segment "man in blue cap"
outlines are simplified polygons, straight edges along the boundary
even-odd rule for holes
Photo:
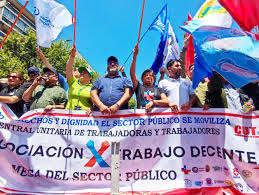
[[[28,69],[28,75],[30,80],[29,81],[24,83],[21,87],[23,90],[24,91],[25,91],[30,87],[34,80],[35,79],[40,76],[40,73],[41,69],[34,66],[30,67]],[[23,111],[25,112],[29,111],[30,107],[30,101],[25,101]]]

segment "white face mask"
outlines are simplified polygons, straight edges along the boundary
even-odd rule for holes
[[[109,68],[109,72],[117,72],[118,70],[118,68],[116,67],[111,67],[113,68]]]

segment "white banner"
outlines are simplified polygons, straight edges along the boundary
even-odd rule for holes
[[[253,193],[259,192],[259,165],[259,140],[259,112],[254,112],[249,115],[243,115],[232,110],[214,109],[205,112],[200,109],[192,109],[186,113],[181,112],[177,114],[171,113],[169,109],[155,109],[152,113],[146,114],[144,110],[135,110],[120,111],[117,115],[104,116],[97,112],[89,116],[84,115],[84,111],[55,110],[50,113],[45,113],[41,110],[35,110],[27,113],[19,119],[15,119],[5,106],[0,106],[0,191],[31,194],[38,193],[109,193],[111,185],[111,141],[120,141],[120,193],[172,193],[176,190],[183,189],[186,194],[196,189],[212,194],[212,190],[219,188],[226,190],[232,188],[232,192]]]

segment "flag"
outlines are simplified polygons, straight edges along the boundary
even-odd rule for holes
[[[176,60],[176,59],[179,60],[179,47],[178,42],[177,40],[174,32],[169,21],[168,22],[168,30],[167,37],[163,54],[163,64],[161,65],[166,65],[171,59]]]
[[[166,64],[169,60],[174,59],[179,59],[179,47],[178,42],[175,35],[170,23],[168,19],[167,10],[167,5],[164,6],[164,7],[151,25],[150,24],[149,30],[156,30],[160,32],[161,36],[159,45],[157,51],[156,57],[150,69],[152,69],[156,75],[159,71],[160,67],[164,64]]]
[[[187,76],[190,77],[190,74],[189,69],[190,65],[194,63],[194,55],[195,53],[193,41],[193,37],[192,36],[191,37],[187,32],[185,36],[187,36],[185,37],[190,36],[189,40],[189,45],[188,43],[185,55],[185,67]],[[190,14],[188,12],[188,21],[192,20],[192,18]]]
[[[220,5],[217,0],[206,0],[204,3],[197,12],[193,18],[194,20],[203,18],[203,25],[221,26],[224,27],[231,27],[232,23],[232,18],[225,8]]]
[[[196,89],[201,81],[205,79],[206,78],[211,78],[213,75],[212,69],[204,58],[200,50],[200,49],[195,41],[193,40],[195,52],[194,62],[195,66],[194,64],[195,69],[194,67],[192,82],[193,84],[193,89]]]
[[[203,80],[207,75],[211,75],[213,69],[220,74],[234,86],[237,88],[239,88],[249,83],[259,79],[259,35],[247,32],[240,31],[235,29],[213,26],[199,26],[198,24],[196,30],[194,24],[189,23],[187,26],[183,26],[182,29],[189,33],[193,35],[194,39],[194,45],[196,54],[195,59],[195,65],[193,79],[193,87],[196,88],[201,80]]]
[[[221,5],[227,10],[238,24],[244,31],[251,31],[254,27],[259,26],[259,1],[257,0],[218,0]]]
[[[157,51],[156,57],[150,69],[152,69],[156,75],[158,72],[160,67],[162,66],[164,57],[163,55],[165,46],[166,44],[168,27],[167,18],[167,5],[165,5],[156,18],[152,24],[150,25],[149,30],[156,30],[160,32],[161,36],[159,45]]]
[[[149,28],[148,30],[156,30],[160,32],[161,34],[161,36],[163,36],[166,30],[167,14],[167,5],[165,5],[156,18],[152,23]]]
[[[47,47],[47,48],[51,47],[51,42],[56,39],[59,34],[63,28],[72,24],[72,16],[68,10],[67,11],[66,7],[58,3],[53,0],[34,0],[34,12],[35,16],[36,32],[38,45],[43,47]]]

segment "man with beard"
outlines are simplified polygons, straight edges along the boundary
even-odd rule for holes
[[[40,76],[35,79],[31,85],[24,93],[22,98],[26,101],[31,101],[30,110],[41,108],[44,108],[46,112],[47,112],[53,109],[64,109],[67,101],[66,93],[65,90],[57,85],[58,79],[58,73],[54,68],[50,68],[44,67],[46,68],[43,68],[44,73],[43,77]],[[42,80],[46,81],[45,82],[45,85],[41,85]]]
[[[104,77],[99,77],[95,82],[92,88],[91,89],[91,99],[94,105],[95,105],[94,110],[102,112],[102,114],[113,114],[120,110],[124,109],[128,109],[127,103],[131,97],[133,92],[133,89],[131,81],[126,77],[121,77],[118,73],[119,69],[117,57],[112,56],[108,58],[107,63],[108,63],[107,68],[107,75]]]
[[[192,87],[191,84],[190,80],[181,78],[181,72],[182,70],[180,61],[176,60],[170,60],[167,64],[167,68],[169,73],[169,77],[168,79],[164,79],[160,81],[158,87],[162,88],[165,92],[167,95],[168,99],[179,107],[183,111],[188,111],[193,104],[194,104],[196,100],[196,96]]]

